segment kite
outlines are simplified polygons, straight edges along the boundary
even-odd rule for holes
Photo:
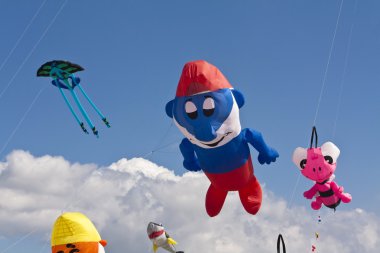
[[[52,253],[77,253],[75,252],[84,253],[105,253],[104,247],[108,244],[106,241],[101,239],[100,235],[91,221],[84,215],[80,213],[76,212],[67,212],[58,217],[53,227],[51,237],[51,241]]]
[[[297,167],[301,170],[302,175],[315,182],[312,188],[304,192],[304,197],[308,199],[316,198],[311,204],[312,209],[319,210],[323,203],[326,207],[334,209],[342,202],[345,203],[349,203],[353,197],[348,193],[344,193],[344,188],[338,185],[334,180],[335,177],[334,172],[335,172],[337,159],[340,155],[340,151],[334,143],[328,142],[324,143],[321,147],[317,147],[318,139],[316,128],[313,126],[310,148],[306,149],[300,147],[296,148],[293,154],[293,161]],[[315,134],[315,144],[314,148],[312,148],[314,136]]]
[[[286,247],[285,242],[283,238],[282,234],[280,234],[278,235],[277,244],[277,253],[281,253],[281,244],[282,246],[282,253],[286,253]]]
[[[77,122],[85,133],[88,134],[88,132],[84,124],[74,110],[62,89],[68,90],[71,94],[75,102],[87,123],[90,127],[94,135],[98,136],[98,131],[90,119],[86,111],[83,107],[74,89],[77,87],[102,120],[109,129],[110,124],[105,116],[101,112],[88,96],[83,89],[80,84],[80,78],[74,76],[74,73],[85,70],[81,66],[72,63],[68,61],[57,60],[53,60],[45,63],[38,69],[37,74],[38,77],[50,77],[53,79],[51,83],[58,88],[63,98]]]
[[[148,225],[147,229],[147,233],[150,240],[152,241],[153,245],[153,251],[156,252],[160,247],[171,253],[185,253],[182,251],[176,251],[175,247],[173,246],[178,243],[177,242],[171,238],[168,234],[164,229],[163,225],[158,223],[150,222]]]
[[[239,109],[244,105],[244,97],[242,93],[234,89],[218,68],[202,60],[185,63],[178,85],[175,98],[166,104],[166,114],[171,117],[178,128],[185,136],[180,145],[180,150],[184,158],[183,165],[188,171],[196,171],[203,170],[211,183],[207,192],[205,204],[207,213],[211,217],[218,215],[222,208],[227,195],[228,191],[238,191],[243,206],[247,212],[254,215],[259,211],[262,200],[262,192],[261,187],[254,174],[249,145],[250,144],[259,152],[258,160],[261,164],[274,162],[279,155],[277,151],[266,144],[260,132],[252,129],[242,129],[240,124]]]

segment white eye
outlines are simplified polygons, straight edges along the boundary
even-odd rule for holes
[[[185,104],[185,109],[186,113],[192,113],[196,111],[197,109],[194,103],[190,101],[187,101]]]
[[[213,98],[211,97],[207,97],[204,102],[203,105],[203,109],[206,110],[214,109],[215,107],[215,103]]]
[[[336,163],[337,159],[338,158],[340,154],[340,150],[338,149],[336,145],[331,142],[326,142],[321,146],[321,150],[323,155],[324,156],[326,161],[331,164]]]
[[[307,150],[305,148],[297,147],[293,153],[292,159],[295,165],[301,170],[305,167],[307,159]]]
[[[196,117],[198,116],[197,109],[194,103],[190,101],[187,101],[185,104],[185,110],[188,116],[192,119],[198,118]]]
[[[215,107],[215,102],[213,98],[211,97],[207,97],[204,102],[203,105],[203,111],[204,115],[208,117],[210,116],[214,113]]]

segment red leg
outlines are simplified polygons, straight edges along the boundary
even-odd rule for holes
[[[243,206],[247,212],[253,215],[255,215],[259,210],[261,206],[262,200],[262,192],[261,187],[257,179],[253,176],[252,178],[243,189],[239,190],[239,195]]]
[[[228,192],[217,188],[211,184],[207,192],[205,206],[206,204],[206,210],[209,216],[212,217],[218,215],[222,208]]]

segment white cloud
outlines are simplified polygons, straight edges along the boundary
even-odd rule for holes
[[[264,202],[261,210],[257,216],[247,214],[240,203],[238,193],[230,193],[221,214],[214,218],[208,218],[204,206],[204,198],[209,182],[202,173],[187,173],[182,176],[177,176],[167,169],[156,165],[142,158],[122,159],[106,168],[99,168],[95,165],[71,164],[63,158],[49,156],[35,157],[23,150],[10,153],[5,162],[0,164],[0,235],[5,236],[20,236],[36,229],[40,235],[48,235],[55,220],[62,211],[80,211],[87,215],[95,223],[103,238],[108,240],[107,252],[149,252],[151,246],[146,234],[146,227],[149,221],[163,222],[168,231],[179,243],[178,248],[188,253],[192,252],[235,253],[249,252],[270,253],[275,252],[278,233],[282,233],[286,242],[288,252],[311,252],[311,244],[315,244],[314,233],[319,231],[320,237],[317,243],[318,252],[341,253],[378,252],[380,244],[379,217],[359,208],[349,211],[339,211],[335,214],[329,211],[321,211],[322,224],[317,224],[316,218],[317,214],[304,207],[295,206],[289,209],[283,199],[277,197],[267,189],[264,189]]]

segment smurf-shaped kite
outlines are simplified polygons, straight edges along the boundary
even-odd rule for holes
[[[318,138],[316,128],[313,127],[311,140],[310,144],[310,148],[306,149],[301,147],[296,148],[293,154],[293,161],[298,168],[300,169],[302,174],[307,178],[315,182],[312,188],[304,192],[304,198],[311,199],[315,197],[315,200],[311,202],[312,209],[319,210],[323,203],[326,207],[334,209],[342,202],[345,203],[349,203],[353,197],[348,193],[344,193],[344,188],[338,185],[334,180],[335,176],[334,174],[336,167],[337,158],[339,157],[340,151],[336,145],[331,142],[326,142],[320,147],[318,147]],[[315,144],[314,149],[312,146],[315,135]]]
[[[274,162],[279,155],[277,151],[266,144],[260,132],[250,129],[241,129],[239,114],[239,110],[244,104],[243,94],[233,88],[218,68],[203,60],[186,63],[177,88],[175,99],[167,103],[166,108],[167,115],[172,118],[179,129],[185,136],[180,145],[180,149],[184,159],[183,165],[187,170],[194,171],[203,170],[211,183],[205,198],[206,210],[209,216],[216,216],[222,209],[228,191],[238,191],[242,204],[247,212],[254,215],[259,211],[262,200],[262,191],[259,183],[254,174],[249,147],[249,143],[259,152],[258,160],[261,164]]]

